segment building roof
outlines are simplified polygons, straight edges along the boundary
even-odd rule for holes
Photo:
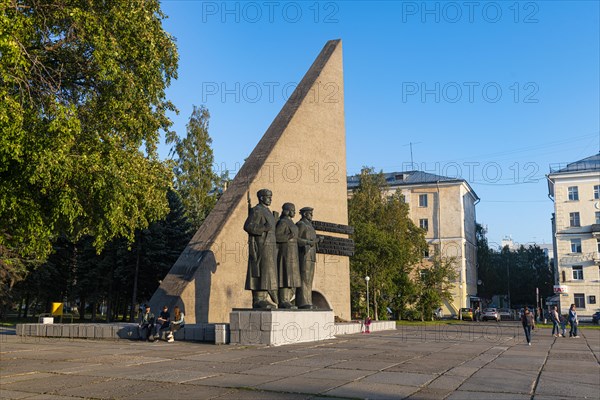
[[[553,164],[550,165],[550,173],[553,174],[562,173],[591,171],[600,170],[600,151],[599,153],[581,160],[566,164],[563,163]]]
[[[388,185],[393,187],[426,184],[434,184],[439,182],[450,183],[464,183],[472,193],[475,198],[479,200],[477,195],[467,182],[466,180],[457,178],[443,176],[416,170],[408,171],[382,173]],[[360,179],[360,175],[356,175],[347,177],[347,188],[351,190],[359,186]]]

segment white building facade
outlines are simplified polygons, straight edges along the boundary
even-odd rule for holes
[[[565,165],[551,166],[548,181],[549,196],[554,202],[554,211],[552,219],[555,278],[555,291],[559,296],[560,312],[566,314],[571,304],[575,304],[578,311],[578,315],[585,318],[600,310],[600,153],[593,156]]]
[[[471,308],[480,303],[477,293],[477,262],[476,217],[475,206],[480,200],[474,191],[464,179],[451,178],[420,171],[383,173],[389,188],[390,195],[399,188],[409,206],[409,216],[413,223],[425,231],[425,238],[429,245],[429,253],[424,255],[423,261],[426,265],[437,251],[443,256],[455,258],[456,264],[457,278],[452,291],[453,300],[442,305],[444,315],[458,316],[460,308],[467,307]],[[350,197],[353,189],[359,185],[359,176],[348,177],[348,193]]]

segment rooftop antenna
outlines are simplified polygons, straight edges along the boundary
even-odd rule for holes
[[[415,166],[414,165],[413,154],[413,148],[412,150],[413,144],[419,144],[423,142],[408,142],[410,143],[405,145],[402,147],[410,146],[411,165],[411,169],[417,169],[413,167]]]

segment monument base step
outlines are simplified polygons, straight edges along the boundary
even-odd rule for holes
[[[351,334],[369,331],[371,332],[396,329],[395,321],[382,321],[372,322],[368,329],[362,322],[335,323],[333,310],[280,310],[234,309],[230,314],[230,344],[249,345],[260,345],[275,346],[307,342],[315,342],[334,338],[338,335]]]

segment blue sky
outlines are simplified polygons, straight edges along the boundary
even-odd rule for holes
[[[168,16],[164,28],[176,38],[180,55],[179,76],[166,93],[181,112],[172,116],[175,130],[182,136],[193,105],[206,105],[211,113],[210,128],[217,172],[223,168],[235,172],[255,146],[327,40],[341,38],[343,43],[348,174],[358,173],[363,165],[390,172],[410,169],[411,157],[409,143],[413,143],[413,161],[419,170],[466,179],[482,200],[476,208],[478,222],[487,225],[490,243],[498,243],[507,234],[521,244],[551,242],[550,219],[554,204],[548,199],[546,177],[550,164],[572,162],[600,151],[600,54],[599,3],[595,1],[497,1],[451,2],[271,1],[239,2],[163,1],[162,9]],[[161,146],[161,157],[168,157],[169,147]]]

